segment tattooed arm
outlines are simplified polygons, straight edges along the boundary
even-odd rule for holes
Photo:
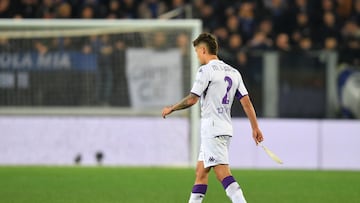
[[[177,103],[171,106],[167,106],[163,108],[162,113],[163,118],[164,118],[168,115],[174,111],[185,109],[195,104],[196,104],[199,99],[200,98],[196,95],[192,93],[191,93]]]

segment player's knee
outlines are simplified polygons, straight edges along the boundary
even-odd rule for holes
[[[205,179],[207,176],[207,174],[202,171],[196,171],[196,177],[199,179]]]
[[[199,181],[206,181],[208,176],[208,172],[207,174],[206,171],[199,169],[201,170],[196,170],[196,179]]]
[[[216,174],[216,176],[217,180],[221,182],[224,178],[222,175],[218,174]]]
[[[214,167],[216,168],[214,169],[217,180],[221,182],[223,179],[229,176],[231,176],[231,174],[230,169],[226,166],[224,165],[222,165],[218,167]]]
[[[231,175],[232,174],[226,173],[216,173],[216,177],[218,181],[222,182],[224,178],[225,178]]]

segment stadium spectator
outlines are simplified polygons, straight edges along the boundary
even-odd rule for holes
[[[184,7],[186,4],[185,0],[171,0],[171,4],[170,2],[168,7],[170,11],[171,10],[172,10],[184,8]],[[182,19],[186,18],[186,13],[185,9],[182,9],[180,14],[179,14],[175,17],[173,18],[177,18]]]
[[[189,40],[188,35],[187,35],[184,33],[180,33],[176,38],[176,44],[177,46],[180,50],[183,56],[188,56],[189,54],[189,46],[188,48]]]
[[[308,1],[309,0],[295,0],[294,4],[292,5],[290,9],[290,13],[296,14],[299,13],[305,13],[310,14],[312,13],[312,9]]]
[[[336,12],[336,10],[335,1],[333,0],[321,0],[322,15],[323,14],[326,12]]]
[[[44,41],[46,40],[39,41],[41,40],[39,40],[35,42],[34,45],[36,51],[41,55],[42,55],[46,54],[49,50],[48,44]]]
[[[193,19],[194,18],[200,19],[201,17],[200,12],[201,8],[205,6],[205,0],[193,0],[192,11],[193,15]]]
[[[20,3],[16,8],[18,8],[17,14],[19,17],[26,18],[36,18],[37,10],[37,9],[39,2],[38,0],[21,0]]]
[[[340,57],[339,62],[341,63],[345,63],[350,64],[356,66],[360,66],[360,44],[359,39],[355,38],[349,38],[347,39],[346,39],[344,44],[342,48],[340,50]]]
[[[271,39],[266,36],[265,32],[259,31],[257,32],[256,32],[251,40],[247,43],[249,50],[268,50],[271,48],[272,48],[273,43]]]
[[[276,34],[283,32],[288,33],[290,32],[291,26],[291,18],[288,17],[288,13],[287,10],[288,6],[284,0],[274,0],[268,1],[270,0],[264,0],[264,4],[268,14],[271,18],[273,23],[273,28]]]
[[[10,40],[6,38],[0,38],[0,52],[8,52],[12,51],[12,46]]]
[[[341,31],[342,41],[343,39],[343,44],[340,48],[340,62],[343,62],[354,65],[360,65],[360,28],[358,24],[354,21],[350,20],[346,22]]]
[[[319,27],[315,33],[314,39],[320,44],[317,45],[320,45],[324,43],[324,39],[328,37],[334,37],[338,40],[340,40],[340,32],[339,34],[340,27],[337,22],[335,14],[332,12],[325,12],[323,16],[323,22]]]
[[[328,51],[335,51],[338,47],[338,42],[336,38],[332,37],[329,37],[325,39],[324,42],[323,50]]]
[[[358,24],[354,21],[353,20],[349,20],[345,22],[343,28],[342,26],[341,33],[339,34],[343,35],[340,37],[345,40],[349,38],[357,38],[355,37],[360,36],[360,28]]]
[[[139,5],[138,9],[138,13],[140,18],[144,18],[148,19],[152,18],[156,18],[160,15],[166,12],[167,10],[166,4],[162,1],[156,0],[143,0]]]
[[[234,34],[237,33],[241,34],[241,29],[240,31],[239,24],[240,24],[239,20],[236,15],[231,14],[233,15],[228,16],[226,23],[227,29],[230,34]]]
[[[111,19],[124,18],[121,7],[120,2],[117,0],[110,0],[108,6],[106,16],[106,18]]]
[[[57,8],[56,13],[56,18],[60,18],[67,19],[72,18],[72,8],[70,4],[66,2],[61,3]]]
[[[97,101],[102,105],[109,105],[113,87],[113,79],[112,60],[114,49],[111,43],[112,42],[110,39],[109,35],[103,35],[99,38],[93,38],[95,45],[97,49],[96,51],[99,53],[98,58],[99,62],[98,62],[97,85]]]
[[[43,0],[41,5],[38,7],[37,12],[37,16],[35,17],[40,18],[47,19],[51,19],[56,17],[56,6],[53,0]]]
[[[14,14],[14,11],[11,6],[13,5],[11,4],[10,0],[3,0],[1,1],[0,2],[0,18],[12,18]]]
[[[352,0],[336,0],[336,4],[337,4],[336,8],[336,12],[338,15],[340,19],[339,20],[343,21],[349,18],[351,14],[352,10],[352,4],[353,4]]]
[[[266,36],[268,39],[272,40],[274,37],[273,25],[271,20],[266,18],[264,19],[262,19],[259,23],[258,28],[257,26],[257,31],[263,32]]]
[[[157,50],[164,50],[168,48],[167,45],[168,47],[167,39],[168,41],[166,34],[163,32],[159,31],[159,32],[154,33],[152,42],[153,44],[152,43],[152,48],[156,49]]]
[[[255,17],[254,8],[253,4],[248,2],[243,2],[245,3],[242,3],[239,9],[238,14],[240,24],[240,28],[244,42],[247,42],[252,37],[254,33],[256,28],[256,24]]]
[[[242,46],[243,46],[243,42],[242,38],[240,34],[234,33],[229,36],[229,39],[227,45],[223,47],[222,55],[223,60],[228,61],[229,64],[231,65],[235,65],[236,61],[236,55],[239,50],[241,50]]]
[[[220,27],[216,27],[213,32],[216,37],[217,37],[218,41],[220,47],[226,46],[229,34],[228,29],[227,31],[226,27],[218,26]],[[221,55],[220,52],[219,54]]]
[[[320,2],[319,8],[315,8],[315,9],[320,9],[312,15],[314,15],[312,21],[313,19],[313,24],[314,28],[315,28],[323,23],[323,17],[326,12],[330,12],[334,14],[336,13],[336,9],[334,0],[321,0]],[[337,16],[334,17],[337,18]],[[319,2],[317,2],[318,3],[319,5]]]
[[[85,7],[91,7],[93,10],[93,18],[117,19],[130,18],[138,18],[137,14],[138,6],[137,1],[133,0],[109,0],[105,1],[96,1],[85,3],[74,3],[73,7],[76,11],[73,15],[80,18],[80,14]]]
[[[211,31],[215,29],[219,24],[219,18],[215,15],[214,10],[214,8],[210,5],[208,4],[204,4],[203,6],[199,8],[200,18],[202,21],[203,25],[203,29],[207,31]]]
[[[248,57],[245,51],[241,50],[236,53],[236,63],[234,67],[235,67],[242,73],[244,73],[246,68],[248,68]]]
[[[121,8],[121,9],[123,13],[125,18],[138,18],[137,9],[138,5],[136,0],[123,0],[122,3],[123,4]]]
[[[93,7],[89,5],[87,5],[83,7],[80,12],[80,18],[85,19],[91,19],[95,18],[95,12]]]
[[[350,19],[355,21],[359,26],[360,24],[360,0],[355,0],[353,5],[353,9],[352,13],[350,17]]]
[[[286,6],[286,1],[284,0],[263,0],[263,5],[264,3],[265,8],[276,11],[279,10],[284,10]]]
[[[226,28],[227,27],[217,27],[213,32],[214,34],[217,38],[219,47],[224,47],[224,49],[220,49],[218,55],[219,53],[219,57],[224,58],[229,58],[229,54],[227,50],[225,48],[228,44],[229,33]]]
[[[309,23],[309,17],[307,13],[305,13],[301,12],[296,15],[296,21],[295,28],[292,33],[291,37],[293,42],[296,44],[298,44],[301,38],[306,37],[312,37],[311,32],[311,27]]]
[[[237,33],[234,33],[230,35],[228,45],[226,48],[228,48],[231,52],[235,52],[235,53],[239,50],[240,50],[243,45],[243,41],[241,35]]]
[[[313,43],[311,39],[312,38],[306,37],[304,37],[300,39],[298,43],[298,47],[299,51],[310,51],[313,47]]]
[[[281,33],[276,36],[275,46],[276,50],[284,52],[288,52],[291,51],[291,46],[289,40],[289,36],[285,33]]]
[[[113,87],[112,94],[110,98],[110,103],[111,105],[122,106],[128,106],[130,105],[128,87],[128,83],[126,75],[125,64],[126,59],[125,58],[125,53],[127,45],[124,40],[124,36],[120,35],[119,38],[113,40],[115,41],[113,50],[112,59],[112,64],[116,64],[116,66],[112,66],[113,77]]]
[[[191,67],[189,66],[190,62],[190,49],[189,44],[190,40],[188,35],[185,33],[179,33],[176,38],[176,45],[179,50],[180,48],[183,63],[182,64],[183,69],[181,70],[183,71],[182,78],[184,88],[183,89],[183,94],[186,95],[186,94],[191,87],[190,86],[191,82],[189,77],[186,77],[191,74]]]

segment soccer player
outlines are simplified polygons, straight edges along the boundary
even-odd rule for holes
[[[231,106],[235,97],[239,100],[251,124],[253,138],[256,144],[263,141],[263,136],[261,131],[258,126],[255,110],[249,97],[241,76],[238,71],[217,58],[218,44],[214,36],[208,33],[201,33],[193,42],[194,47],[199,61],[202,65],[197,72],[196,80],[193,85],[190,94],[174,105],[164,107],[162,111],[163,118],[175,111],[187,108],[197,103],[200,97],[201,107],[201,142],[199,156],[196,168],[196,175],[195,182],[189,199],[189,203],[201,203],[207,190],[209,171],[213,168],[217,178],[222,183],[227,195],[233,203],[245,203],[246,201],[239,185],[231,174],[229,163],[228,151],[231,138],[233,134],[233,129],[231,119]]]

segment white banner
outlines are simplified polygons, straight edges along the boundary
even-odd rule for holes
[[[170,49],[162,51],[158,51],[153,49],[135,48],[127,49],[126,56],[126,74],[127,74],[131,105],[136,108],[153,107],[160,107],[174,103],[182,98],[182,67],[181,52],[177,49]]]

